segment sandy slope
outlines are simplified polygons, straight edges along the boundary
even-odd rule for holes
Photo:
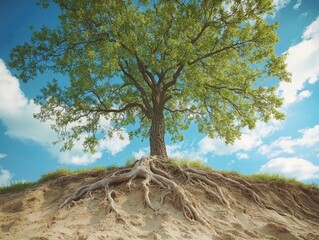
[[[226,198],[230,201],[230,208],[224,207],[202,189],[191,185],[183,186],[211,225],[208,227],[196,222],[187,221],[181,212],[173,207],[170,201],[166,201],[157,216],[152,210],[144,207],[142,200],[142,192],[136,179],[134,191],[128,192],[124,191],[124,185],[115,186],[119,193],[116,199],[118,208],[124,219],[119,221],[113,213],[107,214],[104,199],[104,191],[95,192],[92,197],[87,197],[71,208],[59,209],[59,205],[81,184],[95,181],[106,174],[102,172],[94,176],[84,176],[62,177],[39,187],[22,192],[5,194],[0,194],[0,239],[30,239],[34,240],[61,239],[75,239],[79,240],[92,239],[211,239],[268,239],[291,240],[299,239],[314,240],[319,240],[319,190],[311,189],[304,189],[298,186],[266,182],[250,182],[251,187],[265,202],[266,208],[262,208],[255,203],[247,193],[220,179],[212,179],[221,186]],[[165,192],[157,188],[151,187],[151,199],[155,206]],[[241,178],[235,175],[227,176],[244,183]]]

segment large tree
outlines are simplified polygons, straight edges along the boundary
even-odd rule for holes
[[[58,133],[66,151],[73,146],[72,141],[85,137],[84,146],[86,150],[94,151],[100,137],[120,131],[126,126],[130,126],[132,136],[138,134],[150,139],[150,153],[159,157],[142,158],[134,164],[110,173],[99,181],[81,186],[67,199],[62,203],[61,207],[70,204],[95,190],[105,188],[109,211],[113,211],[120,215],[114,202],[115,192],[110,186],[127,182],[127,186],[130,190],[134,179],[142,178],[145,204],[157,212],[149,197],[151,183],[167,190],[161,200],[162,205],[168,195],[175,206],[181,209],[187,219],[194,219],[204,224],[209,223],[185,191],[185,190],[171,174],[176,174],[176,168],[173,173],[168,170],[166,159],[165,132],[169,132],[174,140],[182,139],[180,131],[188,128],[191,122],[196,122],[199,131],[212,137],[220,136],[230,143],[239,136],[243,127],[254,128],[256,121],[267,121],[272,118],[281,119],[285,116],[279,111],[282,101],[276,94],[278,82],[290,80],[285,68],[284,56],[276,56],[275,45],[278,40],[276,33],[277,24],[269,24],[264,18],[273,11],[272,0],[156,0],[152,1],[114,0],[54,0],[60,7],[60,24],[55,30],[45,27],[33,32],[31,42],[17,47],[12,51],[10,65],[18,70],[18,77],[25,82],[47,71],[63,74],[68,81],[50,80],[37,100],[41,107],[41,112],[35,116],[41,120],[53,122],[53,127]],[[212,180],[216,177],[244,191],[258,206],[265,207],[265,204],[246,181],[240,182],[218,173],[201,170],[186,166],[177,169],[189,182],[196,183],[217,201],[229,208],[232,200],[225,197],[221,188]],[[111,123],[111,127],[105,128],[106,119]],[[48,1],[42,0],[43,7],[47,7]]]
[[[211,137],[220,136],[229,144],[240,136],[241,129],[245,127],[253,129],[257,120],[266,121],[272,118],[281,119],[285,116],[278,110],[283,101],[276,94],[277,82],[289,80],[289,76],[285,69],[284,56],[276,56],[275,45],[279,40],[276,35],[277,23],[269,24],[264,17],[273,11],[272,0],[184,0],[169,0],[147,1],[119,0],[115,1],[97,0],[53,0],[61,9],[59,17],[60,24],[53,30],[45,27],[33,32],[31,42],[12,49],[10,66],[18,70],[18,78],[26,82],[47,71],[63,74],[70,81],[64,82],[57,80],[49,81],[37,100],[41,107],[41,112],[35,116],[42,121],[54,120],[53,128],[58,132],[66,150],[71,148],[75,139],[85,135],[84,148],[93,151],[98,143],[98,139],[107,133],[111,134],[127,126],[131,126],[130,136],[141,135],[150,139],[150,154],[167,157],[165,142],[165,131],[169,132],[174,140],[182,140],[181,130],[187,129],[192,121],[197,124],[199,132],[207,134]],[[111,127],[105,128],[103,120],[111,120]],[[43,7],[47,7],[48,1],[42,0]]]

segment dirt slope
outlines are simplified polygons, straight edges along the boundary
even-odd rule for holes
[[[62,203],[80,184],[94,182],[108,174],[103,171],[92,175],[64,176],[35,188],[21,192],[0,194],[0,239],[8,240],[17,239],[48,240],[63,239],[91,240],[104,239],[222,239],[228,240],[235,239],[265,239],[294,240],[298,239],[319,240],[319,189],[308,189],[287,183],[279,183],[260,181],[250,181],[236,175],[223,174],[223,176],[241,183],[254,192],[262,199],[264,207],[252,199],[251,192],[240,188],[236,185],[212,174],[209,178],[220,186],[226,199],[230,202],[230,207],[223,205],[208,191],[198,185],[186,184],[185,178],[177,172],[173,173],[173,178],[181,183],[188,196],[208,222],[209,227],[196,222],[186,220],[182,211],[174,208],[168,198],[162,207],[158,205],[165,192],[155,186],[150,186],[151,193],[150,198],[154,206],[161,207],[157,215],[150,209],[144,207],[142,190],[139,179],[135,180],[133,190],[129,192],[125,189],[125,183],[113,188],[117,190],[116,205],[123,219],[117,218],[114,212],[107,214],[106,209],[105,192],[101,190],[93,193],[70,207],[58,208]]]

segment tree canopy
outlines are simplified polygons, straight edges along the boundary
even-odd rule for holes
[[[37,100],[41,107],[41,112],[35,116],[42,121],[53,120],[53,128],[59,133],[65,149],[71,149],[73,140],[85,135],[84,149],[94,151],[100,137],[120,131],[126,126],[130,126],[130,136],[139,135],[150,138],[151,155],[167,156],[164,136],[166,131],[171,135],[173,140],[182,140],[181,130],[187,130],[192,122],[197,124],[199,132],[207,134],[211,137],[220,136],[229,144],[239,137],[243,127],[254,128],[256,121],[267,121],[271,119],[283,119],[284,115],[279,111],[282,103],[276,92],[279,81],[289,81],[284,55],[276,55],[275,45],[279,40],[276,34],[278,23],[270,24],[265,19],[265,14],[271,14],[274,9],[271,0],[167,0],[147,1],[119,0],[115,1],[95,0],[53,0],[61,9],[58,28],[50,29],[44,26],[39,30],[33,32],[31,41],[13,49],[10,56],[10,66],[17,69],[19,79],[26,82],[47,71],[64,74],[70,81],[62,83],[54,79],[50,80]],[[43,7],[47,7],[49,1],[41,0]],[[106,128],[106,121],[111,121],[111,127]]]

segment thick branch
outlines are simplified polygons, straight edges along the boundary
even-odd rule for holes
[[[202,60],[212,56],[219,53],[227,50],[232,48],[236,48],[238,46],[242,45],[246,43],[254,41],[251,39],[246,41],[241,42],[237,42],[229,46],[224,47],[215,51],[207,53],[188,63],[190,65],[192,65]]]
[[[153,91],[156,83],[154,77],[151,72],[150,72],[147,70],[145,65],[144,64],[139,58],[137,54],[135,54],[135,55],[138,65],[139,70],[148,86],[149,86]]]
[[[145,111],[146,109],[145,113],[148,118],[151,118],[152,110],[152,108],[150,104],[149,103],[147,94],[145,90],[131,74],[127,71],[125,69],[121,62],[119,62],[119,66],[121,69],[124,75],[128,77],[132,82],[135,87],[137,88],[141,95],[142,99],[143,102],[146,108]]]
[[[177,79],[180,75],[180,74],[184,67],[184,64],[180,63],[178,68],[175,72],[172,77],[172,80],[164,84],[160,95],[160,98],[163,102],[163,104],[168,101],[171,97],[169,97],[166,99],[164,99],[164,97],[168,89],[172,86],[176,84],[177,80]]]

